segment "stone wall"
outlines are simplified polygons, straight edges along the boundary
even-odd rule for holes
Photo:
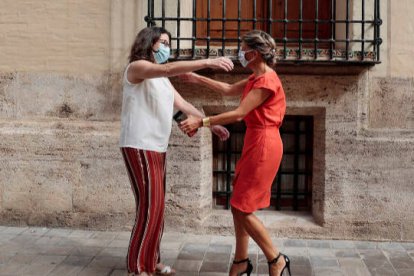
[[[120,76],[127,59],[130,44],[137,30],[145,26],[146,1],[128,0],[83,1],[75,0],[57,1],[41,0],[5,1],[0,12],[0,167],[0,224],[78,227],[102,229],[130,229],[134,215],[134,200],[118,146],[121,95]],[[311,66],[277,67],[286,92],[288,106],[287,114],[314,115],[314,143],[312,213],[303,215],[280,212],[259,212],[274,235],[297,237],[315,237],[414,240],[414,207],[412,201],[414,190],[414,83],[412,36],[406,35],[414,23],[410,15],[414,9],[403,1],[381,1],[383,24],[382,29],[381,64],[368,68],[315,67]],[[212,209],[212,154],[211,133],[203,128],[192,140],[181,133],[174,124],[168,153],[167,170],[166,222],[168,230],[232,234],[231,212]],[[229,110],[237,106],[238,98],[224,98],[206,89],[183,84],[173,79],[174,85],[186,98],[208,114]],[[208,71],[202,73],[217,79],[234,82],[248,75],[238,67],[235,73],[226,74]]]

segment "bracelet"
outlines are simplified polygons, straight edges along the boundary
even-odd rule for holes
[[[202,119],[202,126],[205,127],[210,127],[210,118],[208,117],[206,117]]]

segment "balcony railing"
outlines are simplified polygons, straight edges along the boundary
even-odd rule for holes
[[[154,25],[166,27],[172,34],[172,60],[205,58],[223,55],[235,59],[241,46],[241,36],[250,29],[261,29],[271,34],[277,43],[277,49],[278,63],[346,63],[371,65],[380,62],[380,46],[382,42],[380,34],[380,28],[382,21],[380,15],[380,0],[230,0],[148,0],[148,15],[144,18],[149,26]]]

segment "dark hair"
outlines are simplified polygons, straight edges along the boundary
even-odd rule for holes
[[[273,38],[267,33],[263,31],[259,30],[254,30],[247,33],[242,37],[242,41],[251,49],[257,50],[265,61],[267,65],[272,66],[276,63],[276,44]]]
[[[162,34],[167,34],[169,38],[169,42],[171,42],[171,34],[165,28],[161,27],[157,27],[153,26],[154,27],[147,27],[141,30],[137,35],[133,44],[131,48],[129,59],[130,63],[134,61],[143,59],[154,62],[152,52],[153,51],[152,47],[159,39]]]

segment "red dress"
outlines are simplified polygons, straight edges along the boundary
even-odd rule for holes
[[[243,91],[242,100],[246,97],[249,92],[255,89],[265,89],[272,93],[265,102],[245,116],[244,120],[247,126],[241,158],[237,163],[235,171],[235,177],[233,183],[233,191],[231,201],[231,206],[243,212],[251,213],[259,209],[270,206],[271,187],[281,162],[283,151],[283,146],[279,131],[281,125],[285,114],[286,107],[285,94],[278,76],[273,70],[259,76],[251,75]]]

